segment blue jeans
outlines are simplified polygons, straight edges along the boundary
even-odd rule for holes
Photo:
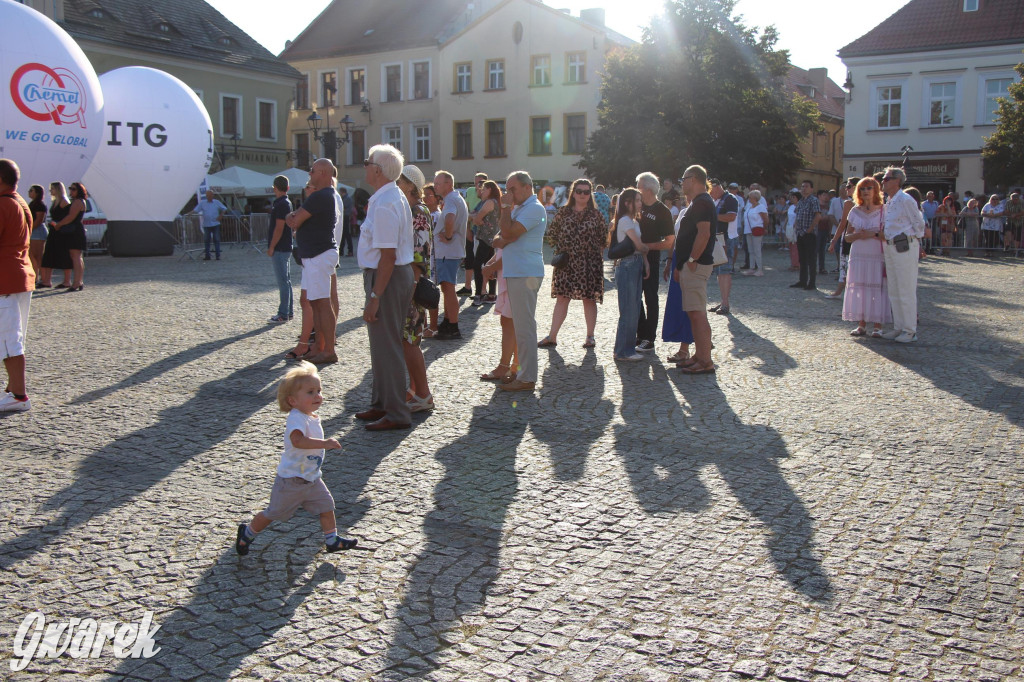
[[[635,253],[630,256],[620,260],[615,273],[615,281],[618,294],[619,317],[614,347],[614,356],[619,358],[636,355],[636,331],[640,312],[643,276],[644,271],[642,255]]]
[[[211,237],[212,237],[214,244],[216,257],[219,258],[221,253],[220,230],[220,224],[219,224],[208,227],[204,227],[205,237],[205,255],[208,259],[210,255]]]
[[[293,254],[289,251],[274,251],[272,258],[273,267],[279,290],[279,300],[278,317],[293,317],[293,289],[290,277],[290,264]]]

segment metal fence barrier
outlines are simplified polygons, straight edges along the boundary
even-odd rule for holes
[[[266,250],[270,227],[270,214],[259,213],[245,216],[223,216],[220,225],[220,239],[222,247],[249,246],[262,253]],[[196,214],[178,215],[175,220],[176,231],[182,252],[181,258],[194,258],[192,254],[205,250],[205,233],[201,226],[201,217]]]

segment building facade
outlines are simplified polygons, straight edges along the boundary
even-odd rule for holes
[[[599,75],[608,51],[633,41],[603,27],[603,13],[591,10],[576,18],[534,0],[441,0],[435,11],[404,18],[393,2],[334,2],[280,55],[302,74],[287,128],[297,164],[303,167],[316,156],[329,156],[339,164],[342,179],[357,186],[363,179],[361,163],[369,146],[382,142],[394,144],[429,177],[442,168],[453,173],[460,184],[470,182],[477,171],[502,179],[512,170],[527,169],[537,180],[565,182],[581,174],[575,166],[587,137],[595,127],[601,84]],[[314,110],[324,126],[329,118],[332,135],[313,136],[309,120]]]
[[[86,54],[98,75],[124,66],[145,66],[165,71],[189,85],[205,105],[214,128],[215,155],[211,173],[236,164],[262,172],[274,172],[289,165],[289,148],[285,131],[298,73],[248,36],[203,0],[148,0],[145,4],[131,0],[24,0],[28,4],[55,21],[74,38]]]
[[[845,110],[846,92],[827,76],[827,68],[804,69],[791,65],[785,79],[785,86],[789,92],[798,94],[815,102],[820,112],[819,121],[822,127],[820,131],[811,132],[801,143],[800,150],[806,165],[796,173],[797,182],[810,178],[817,189],[837,189],[843,178],[843,152],[845,141]]]
[[[997,100],[1007,95],[1009,85],[1018,79],[1013,67],[1022,60],[1024,45],[1024,5],[1017,0],[913,0],[875,29],[838,51],[849,72],[850,101],[846,104],[846,145],[844,163],[845,175],[868,175],[891,165],[901,165],[906,157],[908,180],[923,191],[935,191],[940,197],[949,191],[986,193],[981,154],[987,136],[995,132]]]

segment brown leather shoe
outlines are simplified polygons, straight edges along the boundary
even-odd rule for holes
[[[516,379],[508,383],[499,384],[499,388],[506,391],[531,391],[535,390],[535,382],[526,382]]]
[[[410,427],[409,423],[402,424],[390,421],[389,419],[383,418],[366,425],[364,429],[371,431],[382,431],[389,430],[406,429]]]
[[[386,415],[386,411],[378,408],[372,408],[355,414],[357,419],[368,421],[378,421]]]
[[[338,356],[335,354],[329,354],[319,353],[307,360],[314,365],[327,364],[333,364],[338,362]]]

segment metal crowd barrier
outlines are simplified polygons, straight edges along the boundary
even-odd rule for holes
[[[263,213],[241,216],[223,216],[221,220],[220,238],[222,247],[249,246],[262,253],[266,251],[270,227],[270,215]],[[205,234],[201,227],[201,220],[199,214],[185,214],[176,217],[175,224],[180,246],[183,252],[181,258],[192,257],[193,253],[205,250]]]
[[[932,236],[923,240],[923,246],[928,253],[939,254],[945,251],[965,251],[977,255],[993,255],[1020,256],[1024,255],[1024,247],[1021,246],[1022,226],[1016,221],[1008,225],[1006,220],[999,231],[981,229],[981,219],[961,216],[952,221],[945,221],[941,218],[933,218],[929,223],[932,230]]]

